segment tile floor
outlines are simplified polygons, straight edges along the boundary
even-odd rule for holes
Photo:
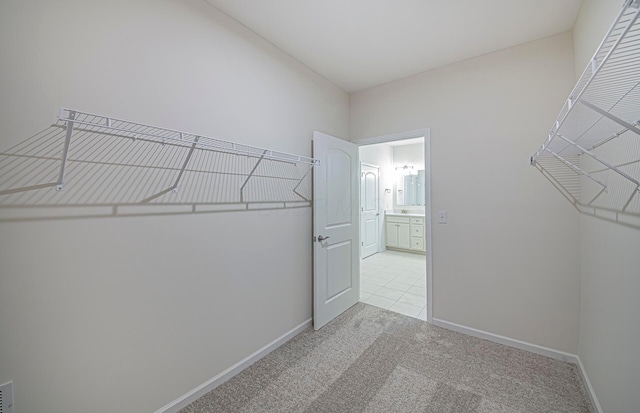
[[[424,320],[426,320],[426,257],[423,255],[387,250],[368,257],[361,261],[361,286],[360,301],[365,303]]]

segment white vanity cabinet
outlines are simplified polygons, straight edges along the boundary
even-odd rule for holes
[[[420,216],[410,216],[394,215],[388,214],[386,217],[386,244],[387,248],[419,253],[425,251],[424,242],[424,217]]]
[[[386,246],[388,247],[402,249],[410,249],[411,243],[410,218],[406,217],[387,216],[386,221],[386,233],[387,237]]]
[[[411,231],[411,244],[410,249],[418,251],[425,251],[424,240],[424,217],[412,217],[410,225]]]

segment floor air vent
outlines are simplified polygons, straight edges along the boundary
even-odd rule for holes
[[[13,382],[9,382],[4,384],[0,385],[0,413],[14,413],[13,404]]]

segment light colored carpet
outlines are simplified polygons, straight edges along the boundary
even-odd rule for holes
[[[574,365],[440,328],[419,320],[362,303],[358,304],[318,331],[306,330],[238,375],[183,409],[180,413],[247,412],[361,412],[490,413],[593,412],[592,408],[577,369]]]

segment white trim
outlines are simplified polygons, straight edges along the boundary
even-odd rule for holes
[[[578,364],[576,355],[515,339],[495,334],[458,324],[434,318],[433,324],[450,330],[460,332],[465,334],[512,347],[560,360],[576,364]]]
[[[432,236],[431,173],[431,151],[430,128],[425,128],[412,131],[396,133],[392,134],[374,137],[359,139],[351,142],[359,146],[362,146],[408,139],[424,137],[425,165],[425,217],[427,229],[426,232],[426,260],[427,286],[426,321],[432,324],[433,305],[433,286],[432,277],[433,269]]]
[[[428,229],[425,234],[426,238],[426,247],[427,285],[426,322],[433,323],[433,283],[432,279],[433,269],[432,229],[432,205],[431,182],[431,147],[430,130],[427,129],[424,137],[425,163],[425,215],[426,225]]]
[[[430,128],[425,128],[412,131],[396,133],[374,137],[359,139],[351,142],[359,146],[383,143],[401,140],[423,137],[425,138],[425,140],[430,138]]]
[[[209,380],[184,394],[166,405],[155,411],[155,413],[176,413],[180,410],[241,372],[304,330],[312,325],[312,319],[309,319],[294,328],[240,361]]]
[[[580,373],[593,406],[597,413],[603,413],[603,410],[598,400],[594,389],[588,377],[586,370],[579,357],[580,356],[576,356],[577,362],[577,366]]]
[[[568,353],[542,346],[491,333],[462,325],[434,318],[431,324],[454,331],[523,350],[529,351],[533,353],[568,362],[576,365],[581,376],[591,402],[597,413],[603,413],[602,408],[596,396],[595,390],[592,386],[587,374],[586,370],[578,355]]]

